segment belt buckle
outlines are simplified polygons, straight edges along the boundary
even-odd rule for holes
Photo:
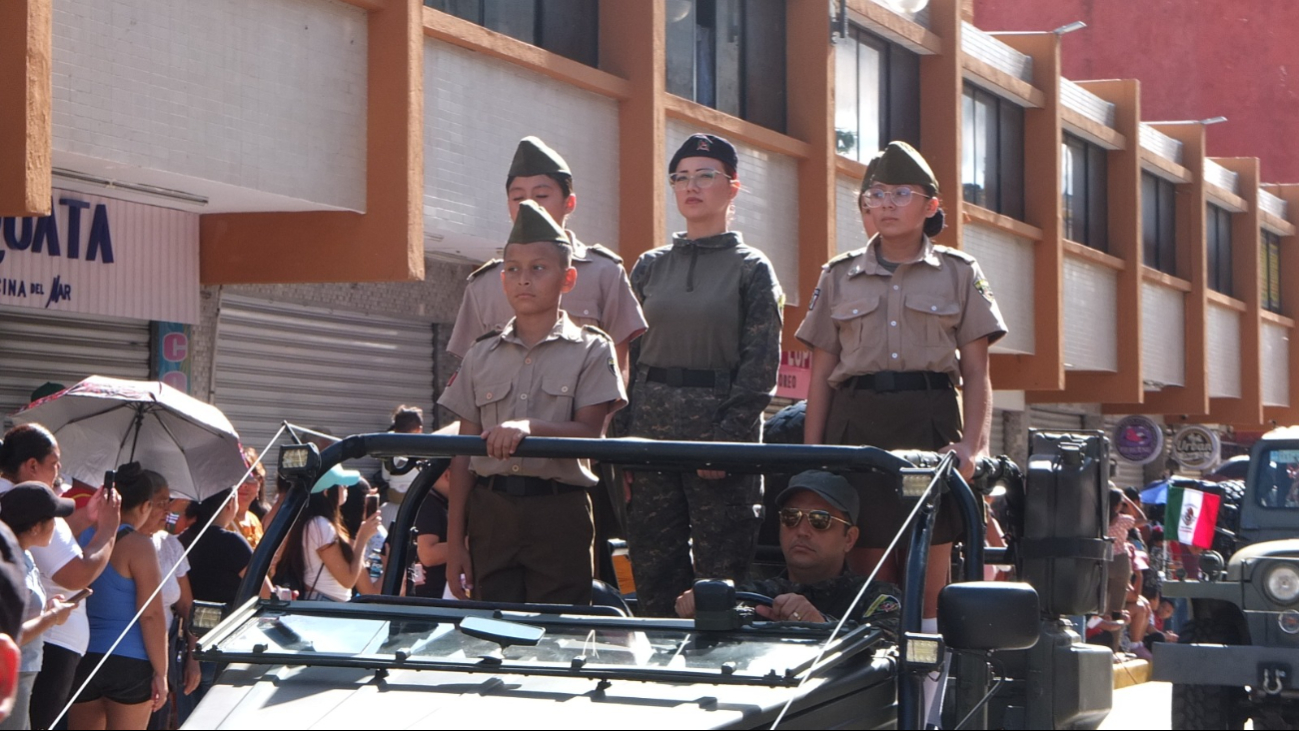
[[[874,374],[873,386],[876,392],[892,392],[897,390],[897,386],[894,372],[890,371],[884,371]]]
[[[684,386],[685,380],[685,369],[678,367],[670,367],[665,369],[665,375],[666,385],[679,388]]]

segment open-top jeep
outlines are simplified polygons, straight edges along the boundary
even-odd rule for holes
[[[1103,436],[1037,436],[1028,484],[1006,459],[981,463],[980,491],[996,479],[1005,480],[1019,526],[1011,530],[1013,546],[1038,558],[999,555],[997,561],[1016,561],[1029,583],[984,582],[983,500],[952,468],[952,460],[930,453],[891,453],[871,447],[848,447],[527,438],[516,453],[531,457],[588,457],[630,468],[664,470],[721,469],[736,472],[788,474],[811,468],[889,473],[916,516],[897,542],[911,546],[898,640],[871,625],[766,621],[736,604],[765,600],[724,590],[698,595],[696,620],[633,617],[616,591],[597,592],[595,606],[511,605],[398,597],[403,571],[388,571],[382,593],[345,603],[259,600],[258,589],[317,477],[334,464],[365,456],[414,458],[422,469],[399,510],[395,535],[408,535],[421,500],[454,455],[484,453],[481,439],[455,436],[374,434],[353,436],[318,453],[313,444],[282,447],[278,469],[293,485],[257,548],[235,607],[200,640],[199,657],[225,667],[186,727],[190,728],[427,728],[451,726],[749,728],[922,728],[921,678],[953,658],[944,726],[970,728],[1021,728],[1094,728],[1109,710],[1111,681],[1108,651],[1081,644],[1061,615],[1075,612],[1103,587],[1104,468],[1108,463]],[[957,581],[940,598],[940,635],[921,634],[921,591],[935,506],[940,499],[960,512],[971,540],[959,550]],[[409,564],[408,541],[393,540],[389,566]],[[1039,524],[1025,530],[1025,515]]]
[[[1164,582],[1163,596],[1189,599],[1192,621],[1179,638],[1179,644],[1155,645],[1153,678],[1174,683],[1172,702],[1173,727],[1183,729],[1241,729],[1246,719],[1253,719],[1255,729],[1299,728],[1299,686],[1293,673],[1299,669],[1299,428],[1290,427],[1269,432],[1252,449],[1244,491],[1223,490],[1214,549],[1198,557],[1204,580]]]

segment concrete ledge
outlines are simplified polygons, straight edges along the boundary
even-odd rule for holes
[[[1149,682],[1151,678],[1152,667],[1149,661],[1142,659],[1133,659],[1114,665],[1114,689],[1119,689],[1143,683]]]

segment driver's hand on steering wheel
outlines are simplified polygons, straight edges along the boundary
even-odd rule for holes
[[[817,610],[805,596],[793,593],[787,593],[775,597],[771,607],[759,605],[754,609],[758,614],[768,619],[782,621],[793,621],[818,623],[826,621],[825,617]]]
[[[679,618],[693,618],[695,614],[695,601],[692,590],[688,590],[677,598],[675,605],[675,610]]]

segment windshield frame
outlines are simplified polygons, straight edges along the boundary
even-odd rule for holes
[[[347,603],[251,599],[201,638],[193,654],[200,661],[260,665],[357,668],[379,671],[398,669],[646,681],[778,687],[792,687],[835,666],[888,644],[883,630],[864,623],[834,638],[818,662],[814,662],[820,648],[832,634],[833,624],[818,627],[802,623],[780,622],[757,622],[729,632],[700,632],[692,620],[614,617],[546,613],[509,610],[384,604],[380,602]],[[763,675],[739,673],[727,663],[712,671],[689,668],[654,667],[608,663],[555,663],[494,658],[455,660],[407,655],[400,649],[392,653],[345,653],[280,651],[260,645],[251,652],[223,650],[220,645],[237,637],[251,620],[286,615],[333,617],[341,621],[356,619],[455,623],[467,617],[481,617],[549,628],[575,628],[583,630],[669,631],[736,641],[795,639],[808,640],[809,658],[779,673],[773,669]]]

